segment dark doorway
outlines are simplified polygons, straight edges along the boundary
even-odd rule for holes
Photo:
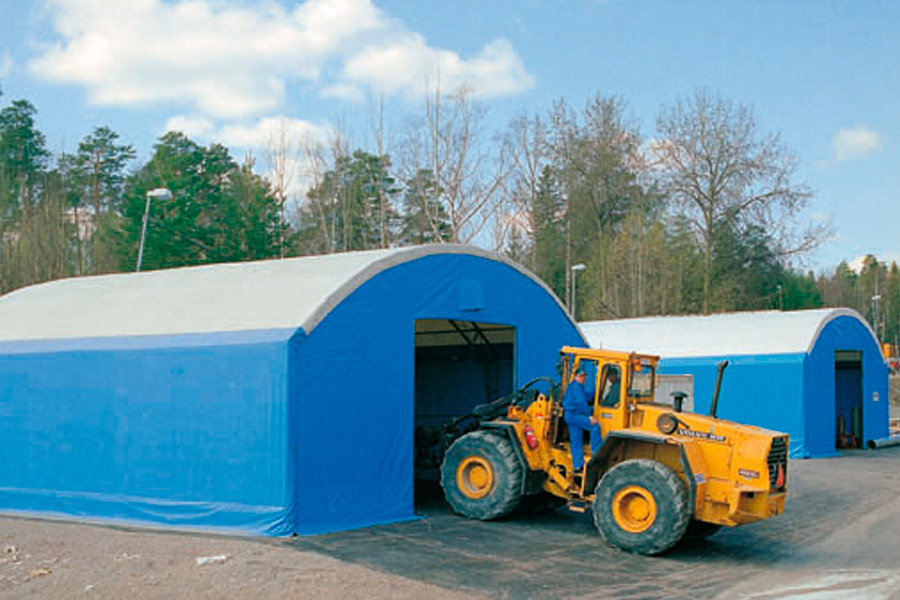
[[[511,393],[515,382],[514,354],[515,342],[515,330],[513,326],[454,320],[417,320],[415,324],[415,465],[417,508],[435,493],[434,487],[439,481],[439,470],[447,438],[443,434],[443,426],[456,417],[469,414],[474,407]]]
[[[837,449],[856,448],[862,448],[863,432],[862,428],[863,416],[862,387],[862,355],[860,351],[851,351],[837,350],[835,354],[835,443]]]

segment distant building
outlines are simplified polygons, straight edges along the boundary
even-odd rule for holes
[[[708,412],[712,398],[718,362],[728,358],[718,408],[718,416],[791,434],[791,457],[822,457],[834,455],[840,447],[864,447],[867,441],[888,436],[888,371],[873,330],[857,312],[849,309],[821,309],[785,312],[775,311],[723,314],[708,316],[658,317],[588,322],[579,324],[590,346],[660,355],[662,374],[690,376],[695,412]]]

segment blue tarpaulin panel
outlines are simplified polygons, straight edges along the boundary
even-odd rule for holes
[[[803,395],[803,354],[787,354],[764,356],[739,356],[674,359],[662,359],[661,374],[693,374],[694,412],[708,414],[711,405],[717,374],[717,364],[724,359],[730,360],[723,376],[717,412],[719,417],[739,423],[750,424],[777,431],[789,433],[792,456],[799,456],[804,446],[802,423],[802,403],[798,401],[790,402],[790,398],[800,399]]]
[[[876,341],[869,329],[856,319],[842,316],[831,321],[822,329],[813,349],[808,355],[804,364],[804,378],[805,384],[803,402],[805,436],[807,456],[825,456],[835,453],[836,403],[835,374],[835,351],[859,351],[861,355],[862,385],[862,418],[863,442],[888,436],[889,430],[888,379],[887,367]]]
[[[560,346],[584,343],[578,331],[553,295],[526,274],[504,262],[458,252],[420,256],[389,267],[360,282],[309,331],[280,328],[262,331],[0,342],[0,500],[0,511],[33,514],[49,514],[272,535],[320,533],[414,518],[413,499],[415,324],[416,319],[454,319],[515,326],[514,372],[518,382],[553,373]]]
[[[540,286],[525,282],[517,271],[476,257],[431,256],[395,267],[370,280],[340,304],[303,342],[292,347],[292,364],[301,385],[291,387],[291,405],[297,409],[297,532],[315,533],[415,518],[413,504],[415,319],[476,320],[483,323],[512,324],[516,326],[515,372],[520,384],[539,375],[553,375],[560,346],[584,343],[565,313]],[[479,309],[472,311],[472,289],[482,289]],[[461,413],[472,407],[460,406]]]
[[[0,465],[0,508],[165,523],[185,527],[220,527],[228,530],[280,534],[290,534],[287,480],[287,340],[239,344],[232,334],[218,344],[195,347],[120,349],[113,339],[106,349],[13,355],[8,344],[0,358],[0,455],[9,458]]]

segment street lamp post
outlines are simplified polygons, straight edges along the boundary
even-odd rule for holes
[[[871,301],[873,309],[873,329],[876,336],[880,341],[884,336],[879,337],[878,330],[879,332],[879,302],[882,298],[880,294],[876,294],[872,296]]]
[[[170,190],[166,188],[157,188],[146,192],[146,200],[145,209],[142,221],[142,228],[136,268],[136,273],[140,272],[145,241],[151,199],[164,200],[169,200],[173,197]]]
[[[577,287],[576,285],[578,272],[584,271],[586,269],[586,265],[582,263],[579,263],[571,266],[572,274],[572,305],[571,310],[573,318],[577,321],[577,297],[576,293]]]

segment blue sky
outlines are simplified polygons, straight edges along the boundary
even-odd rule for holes
[[[54,150],[71,150],[98,124],[112,127],[146,159],[156,138],[172,126],[183,130],[199,142],[222,141],[237,150],[258,146],[276,119],[297,135],[324,136],[337,126],[366,131],[373,96],[383,94],[392,113],[415,112],[437,69],[444,90],[465,82],[488,109],[488,121],[501,125],[520,113],[544,114],[558,97],[578,108],[597,92],[625,99],[629,116],[651,139],[659,109],[703,86],[753,109],[761,132],[777,131],[799,159],[799,177],[817,192],[805,219],[831,219],[835,236],[807,259],[806,266],[822,271],[870,252],[885,260],[900,260],[900,35],[900,1],[710,1],[614,0],[571,1],[523,0],[424,2],[393,0],[318,0],[267,2],[228,0],[48,0],[5,0],[0,21],[0,72],[4,93],[1,104],[24,97],[37,106],[40,126]]]

